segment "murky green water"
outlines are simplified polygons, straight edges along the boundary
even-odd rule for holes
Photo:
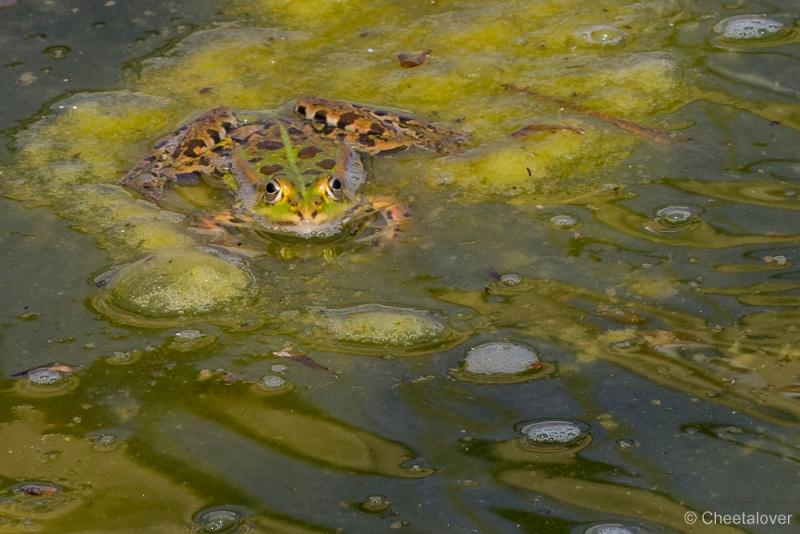
[[[0,172],[3,211],[0,340],[0,532],[382,532],[602,532],[600,524],[618,524],[616,532],[794,532],[793,526],[686,525],[686,512],[796,514],[800,451],[800,279],[794,266],[800,256],[799,16],[794,1],[391,1],[75,2],[50,0],[0,7],[3,151]],[[288,114],[287,104],[299,95],[316,95],[399,108],[472,134],[461,152],[444,157],[415,150],[372,158],[367,194],[400,199],[413,214],[405,233],[384,247],[365,246],[352,239],[320,244],[244,235],[241,254],[218,248],[186,222],[193,209],[212,209],[220,199],[204,186],[184,186],[169,210],[145,202],[116,183],[159,137],[213,106]],[[404,69],[396,56],[432,50],[424,64]],[[54,361],[66,365],[24,374]]]

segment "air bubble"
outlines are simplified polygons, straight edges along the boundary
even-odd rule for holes
[[[699,222],[699,213],[702,211],[696,207],[688,205],[666,205],[656,210],[654,217],[651,221],[643,224],[644,228],[652,233],[665,234],[676,234],[685,232],[695,227]]]
[[[580,222],[577,218],[571,215],[567,214],[560,214],[553,216],[550,220],[551,224],[556,228],[567,229],[575,227]]]
[[[627,34],[621,30],[615,27],[606,25],[597,25],[579,30],[574,34],[580,39],[582,43],[592,46],[603,47],[614,47],[622,45],[627,41]]]
[[[385,496],[377,495],[373,495],[366,498],[364,502],[361,504],[361,508],[366,512],[375,513],[380,512],[385,510],[389,507],[391,503]]]
[[[193,521],[201,528],[200,532],[233,534],[232,533],[244,532],[246,528],[241,513],[228,507],[224,508],[207,509],[199,512],[194,516]]]

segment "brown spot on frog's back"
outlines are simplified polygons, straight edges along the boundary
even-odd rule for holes
[[[337,127],[344,129],[348,126],[353,124],[357,120],[363,116],[359,114],[351,111],[350,112],[346,112],[340,115],[337,123]]]
[[[332,159],[323,159],[325,160],[317,161],[316,165],[324,169],[328,170],[333,169],[336,165],[336,161]]]
[[[298,151],[297,156],[300,159],[308,159],[313,157],[318,154],[322,150],[314,146],[305,146]]]
[[[206,144],[203,140],[199,139],[192,139],[187,143],[184,151],[184,155],[191,157],[197,157],[202,153],[203,149],[207,148]]]
[[[274,140],[264,140],[257,143],[256,147],[262,150],[277,150],[283,148],[284,144],[280,141]]]
[[[260,171],[262,175],[268,176],[276,173],[282,170],[283,166],[280,164],[273,164],[269,165],[261,166]]]

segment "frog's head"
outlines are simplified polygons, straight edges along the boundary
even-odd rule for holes
[[[239,205],[254,215],[268,228],[299,235],[316,234],[326,228],[331,228],[343,222],[361,202],[358,190],[366,175],[359,155],[343,144],[323,139],[312,139],[298,135],[290,136],[286,129],[281,126],[279,138],[273,134],[269,139],[255,139],[233,153],[232,161]]]
[[[345,190],[343,179],[334,173],[313,178],[307,182],[298,183],[284,176],[274,176],[265,182],[260,192],[257,205],[253,208],[254,212],[274,223],[289,225],[313,226],[329,224],[344,217],[353,206],[355,198]]]

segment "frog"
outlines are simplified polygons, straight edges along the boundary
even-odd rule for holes
[[[148,200],[159,204],[168,188],[204,180],[224,191],[228,207],[216,213],[194,214],[192,226],[225,235],[234,228],[255,227],[274,236],[290,236],[304,239],[337,236],[350,229],[369,224],[380,229],[372,233],[383,243],[402,231],[409,215],[405,204],[388,197],[367,197],[360,192],[368,177],[364,158],[416,148],[447,155],[457,150],[469,137],[466,133],[430,122],[405,113],[344,101],[304,95],[294,102],[295,117],[289,118],[271,115],[250,121],[241,118],[239,113],[225,107],[215,108],[186,123],[172,134],[155,143],[151,151],[121,178],[121,184],[136,191]]]

